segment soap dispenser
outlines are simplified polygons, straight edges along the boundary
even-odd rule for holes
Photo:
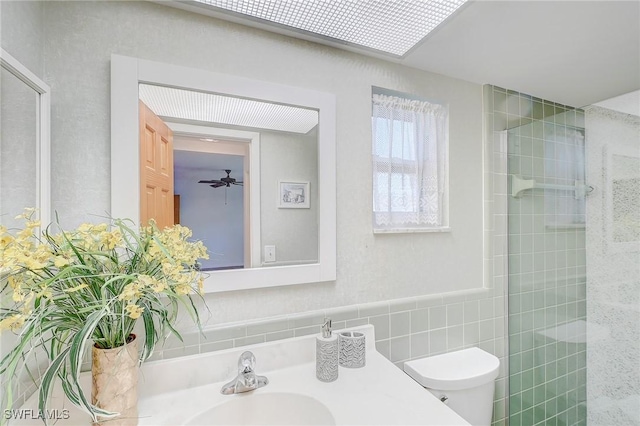
[[[336,380],[338,376],[339,356],[339,349],[338,336],[333,334],[331,330],[331,320],[326,317],[322,329],[321,335],[316,338],[316,375],[319,380],[325,382],[331,382]]]

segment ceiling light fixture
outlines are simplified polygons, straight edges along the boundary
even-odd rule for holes
[[[218,12],[270,24],[304,33],[312,34],[338,43],[358,46],[399,57],[403,56],[464,4],[468,0],[194,0]]]

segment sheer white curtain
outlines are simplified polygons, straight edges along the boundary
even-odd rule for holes
[[[448,110],[446,106],[427,102],[374,93],[373,98],[372,127],[373,140],[373,221],[374,229],[382,230],[400,228],[434,228],[447,226],[446,200],[448,151]]]

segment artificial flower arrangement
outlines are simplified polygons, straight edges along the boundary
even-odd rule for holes
[[[118,414],[97,406],[86,397],[79,383],[79,377],[85,351],[88,347],[107,349],[122,347],[131,340],[136,323],[141,320],[144,326],[144,336],[138,341],[140,347],[138,365],[151,355],[156,345],[172,333],[182,339],[174,327],[180,305],[184,308],[200,328],[200,318],[193,297],[202,297],[203,278],[198,267],[198,259],[208,259],[206,247],[200,242],[190,242],[191,232],[188,228],[178,225],[161,230],[153,223],[135,232],[132,221],[116,219],[100,224],[84,224],[72,231],[62,230],[56,222],[39,234],[40,223],[34,219],[34,209],[27,209],[20,217],[25,220],[25,227],[14,234],[0,225],[0,292],[3,302],[0,312],[0,331],[12,330],[18,334],[16,345],[0,360],[0,366],[7,407],[12,405],[12,390],[18,373],[37,349],[44,350],[50,362],[41,379],[39,387],[39,411],[45,412],[55,379],[59,379],[69,400],[89,414],[94,422]]]

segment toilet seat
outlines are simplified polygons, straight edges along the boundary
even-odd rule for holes
[[[433,389],[450,390],[468,389],[491,382],[498,376],[500,363],[498,358],[476,347],[406,362],[404,366],[404,371],[424,387]]]

